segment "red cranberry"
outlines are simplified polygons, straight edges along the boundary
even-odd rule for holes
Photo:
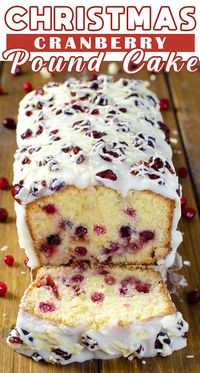
[[[139,233],[140,239],[140,241],[145,242],[149,241],[153,239],[154,239],[155,235],[154,232],[146,230],[147,231],[143,231]]]
[[[21,136],[22,139],[24,139],[28,138],[32,136],[32,130],[31,129],[27,129]]]
[[[149,293],[150,289],[151,285],[150,287],[150,284],[146,283],[141,282],[143,281],[137,281],[135,287],[138,292],[143,293]]]
[[[4,263],[9,266],[12,266],[14,263],[14,257],[11,255],[6,255],[4,258]]]
[[[0,281],[0,297],[5,295],[7,292],[7,285],[2,281]]]
[[[170,105],[169,102],[169,100],[167,99],[162,98],[161,100],[160,98],[160,109],[163,110],[168,110]]]
[[[187,175],[187,169],[185,167],[182,167],[178,168],[178,174],[180,178],[185,178]]]
[[[188,303],[194,305],[192,304],[197,304],[200,300],[200,292],[196,289],[194,290],[193,290],[189,292],[188,291],[187,298]]]
[[[93,109],[91,113],[91,115],[98,115],[99,113],[99,109]]]
[[[42,210],[48,214],[55,214],[57,210],[56,209],[54,205],[50,203],[51,204],[44,205],[42,208]]]
[[[56,310],[56,307],[54,303],[48,301],[46,302],[40,302],[39,304],[39,308],[43,313],[52,312]]]
[[[102,225],[94,225],[93,229],[94,231],[97,235],[101,235],[106,233],[106,227]]]
[[[72,355],[67,352],[57,348],[56,349],[52,349],[52,352],[59,356],[61,356],[64,360],[68,360],[70,359]]]
[[[48,236],[47,238],[47,242],[51,245],[56,245],[56,246],[60,244],[61,243],[61,239],[59,235],[57,234],[53,235],[55,234]]]
[[[95,303],[99,303],[103,302],[103,301],[105,297],[103,293],[94,292],[91,296],[91,300]]]
[[[3,118],[2,124],[5,128],[13,130],[16,129],[16,121],[12,118],[5,118],[4,120]]]
[[[135,217],[136,216],[136,212],[133,208],[129,207],[131,208],[127,208],[125,211],[124,209],[124,213],[132,217]]]
[[[195,216],[196,214],[196,210],[193,208],[187,207],[189,208],[184,208],[182,211],[182,215],[184,219],[188,220],[192,220]]]
[[[184,196],[182,196],[181,201],[181,205],[182,207],[186,206],[187,202],[187,198]]]
[[[82,282],[84,280],[84,276],[80,274],[75,274],[77,275],[74,275],[71,277],[71,281],[74,282]]]
[[[38,287],[43,286],[48,286],[52,289],[53,293],[57,299],[59,296],[58,288],[54,280],[51,275],[47,275],[46,278],[41,278],[41,280],[40,280],[42,284],[38,283]],[[44,285],[43,283],[44,280]]]
[[[5,222],[6,221],[8,217],[8,213],[6,209],[4,208],[0,208],[0,222]]]
[[[23,165],[28,164],[32,163],[31,162],[30,158],[29,157],[25,157],[22,161],[22,163]]]
[[[40,87],[36,89],[36,95],[44,95],[44,89]]]
[[[27,266],[28,266],[28,263],[29,259],[30,258],[26,257],[24,259],[24,265]]]
[[[108,169],[97,173],[96,176],[100,177],[101,178],[109,179],[113,181],[115,181],[117,178],[117,176],[112,170]]]
[[[84,261],[75,261],[77,262],[73,262],[71,265],[72,268],[78,270],[76,271],[81,273],[87,270],[88,268],[88,263]]]
[[[1,177],[0,180],[0,190],[4,190],[8,188],[9,183],[7,179],[5,177]]]
[[[79,238],[83,238],[87,233],[87,228],[83,226],[81,226],[81,225],[77,227],[75,231],[75,235],[79,237]]]
[[[76,256],[85,256],[87,253],[87,249],[84,247],[83,247],[79,246],[81,247],[77,247],[76,246],[75,251]]]
[[[30,93],[33,89],[33,87],[31,83],[29,82],[24,82],[22,85],[23,90],[28,93],[29,91]]]
[[[53,254],[55,250],[54,246],[44,243],[43,243],[40,248],[40,252],[47,258],[51,257]]]
[[[131,230],[130,226],[122,226],[120,229],[120,236],[123,238],[127,238],[131,236]]]
[[[106,283],[106,284],[111,285],[115,284],[116,282],[115,278],[112,276],[105,276],[105,279],[104,279]]]

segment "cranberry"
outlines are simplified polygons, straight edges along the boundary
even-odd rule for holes
[[[188,291],[187,298],[188,303],[194,305],[192,304],[197,304],[200,300],[200,293],[196,288],[195,290],[191,290],[189,293]]]
[[[165,139],[167,143],[170,143],[170,131],[166,124],[163,124],[165,123],[159,121],[158,124],[159,124],[159,128],[165,133]]]
[[[102,225],[94,225],[93,229],[94,231],[97,235],[101,235],[106,233],[106,227]]]
[[[83,247],[79,246],[81,247],[77,247],[76,246],[75,251],[76,256],[85,256],[87,253],[87,249],[84,247]]]
[[[163,344],[170,344],[170,340],[167,334],[166,334],[162,332],[160,332],[157,336],[156,338],[155,345],[154,344],[155,349],[163,349]],[[162,340],[159,339],[159,337],[162,337]]]
[[[0,180],[0,190],[4,190],[8,188],[9,183],[7,179],[5,177],[1,177]]]
[[[28,263],[29,259],[30,258],[26,257],[24,259],[24,265],[27,266],[28,266]]]
[[[4,258],[4,263],[9,266],[12,266],[14,263],[14,257],[11,255],[6,255]]]
[[[71,278],[71,281],[74,282],[78,283],[76,282],[82,282],[84,280],[84,276],[80,274],[75,274],[77,275],[73,275]]]
[[[182,208],[184,206],[186,206],[187,202],[187,198],[184,196],[182,196],[181,200],[181,204]]]
[[[182,215],[184,219],[188,220],[192,220],[195,216],[196,214],[196,210],[193,208],[187,207],[189,208],[184,208],[182,211]]]
[[[91,111],[91,115],[98,115],[99,113],[99,109],[94,109]]]
[[[162,98],[161,100],[160,98],[160,109],[163,110],[168,110],[170,105],[169,104],[169,100],[167,99]]]
[[[47,240],[50,245],[56,245],[56,246],[60,244],[61,243],[61,239],[59,235],[58,234],[54,234],[49,236],[48,235]]]
[[[7,292],[7,285],[2,281],[0,281],[0,297],[5,295]]]
[[[75,235],[79,237],[79,238],[83,238],[87,233],[87,228],[83,226],[81,226],[81,225],[77,227],[75,231]]]
[[[114,285],[116,282],[115,278],[112,276],[105,276],[105,279],[104,279],[106,283],[106,284],[110,285]]]
[[[14,129],[12,130],[16,129],[16,121],[12,118],[5,118],[4,120],[3,118],[2,124],[5,128],[10,129]]]
[[[104,132],[102,132],[94,130],[93,132],[92,130],[93,137],[96,139],[98,139],[106,135],[106,133]]]
[[[99,86],[98,82],[94,81],[89,87],[89,88],[94,90],[98,90]]]
[[[79,164],[83,163],[85,159],[85,156],[82,154],[77,158],[76,163]]]
[[[35,95],[44,95],[44,89],[42,87],[38,87],[40,88],[37,88],[35,93],[37,94]]]
[[[27,129],[21,136],[22,139],[24,139],[28,138],[32,136],[32,130],[31,129]]]
[[[52,289],[53,293],[57,299],[59,296],[58,288],[54,280],[51,275],[47,275],[46,278],[42,277],[38,283],[38,287],[44,286],[48,286]]]
[[[91,295],[91,300],[95,303],[99,303],[103,302],[104,298],[105,298],[104,294],[100,292],[101,293],[95,292]]]
[[[51,257],[53,254],[55,250],[54,251],[54,246],[44,243],[42,243],[40,248],[40,252],[47,258]]]
[[[22,74],[22,70],[20,66],[16,66],[15,72],[14,75],[17,76]]]
[[[178,173],[179,177],[184,178],[187,176],[187,169],[185,167],[182,167],[178,168]]]
[[[61,357],[65,360],[69,360],[70,359],[72,355],[67,352],[57,348],[56,349],[52,349],[52,352]]]
[[[136,281],[136,283],[135,287],[138,292],[143,293],[149,293],[150,289],[150,284],[141,282],[142,281]]]
[[[88,268],[88,263],[84,261],[77,261],[75,262],[74,262],[71,264],[72,268],[76,269],[77,271],[81,273],[87,270]]]
[[[15,184],[12,188],[11,192],[14,199],[19,203],[21,202],[21,200],[15,196],[20,192],[21,188],[22,190],[22,185],[20,184]]]
[[[13,344],[17,344],[15,345],[19,344],[23,344],[23,342],[19,337],[15,336],[11,336],[10,338],[9,336],[9,343]]]
[[[39,308],[43,313],[52,312],[56,310],[56,307],[54,303],[48,301],[46,302],[40,302],[39,304]]]
[[[57,210],[56,209],[54,205],[50,203],[51,204],[44,205],[42,208],[42,210],[48,214],[55,214]]]
[[[143,231],[139,233],[140,239],[140,241],[145,242],[149,241],[153,239],[154,239],[155,235],[154,232],[146,230],[147,231]]]
[[[0,208],[0,222],[5,222],[6,221],[8,217],[8,213],[6,209],[4,208]]]
[[[23,165],[28,164],[32,163],[31,162],[30,158],[29,157],[25,157],[22,161],[22,163]]]
[[[24,82],[22,85],[23,90],[28,93],[29,91],[30,93],[33,89],[33,87],[31,83],[29,82]]]
[[[135,217],[136,217],[136,211],[132,208],[131,207],[126,209],[125,208],[124,213],[127,214],[128,216]]]
[[[101,178],[109,179],[113,181],[115,181],[117,178],[117,176],[112,170],[108,169],[97,173],[96,176],[100,177]]]
[[[131,236],[131,230],[130,226],[122,226],[120,229],[120,236],[123,238],[127,238]]]

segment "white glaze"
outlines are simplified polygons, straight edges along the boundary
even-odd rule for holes
[[[188,324],[183,320],[182,316],[179,312],[169,315],[142,322],[134,322],[126,327],[119,327],[113,319],[112,324],[98,330],[89,330],[87,326],[74,328],[65,326],[61,324],[54,324],[27,313],[21,308],[18,315],[16,330],[11,331],[11,336],[19,336],[23,343],[19,345],[14,345],[7,340],[8,344],[19,353],[31,357],[33,353],[37,352],[41,357],[37,357],[37,361],[42,358],[48,362],[54,363],[58,362],[55,358],[59,359],[60,364],[65,365],[74,362],[81,362],[92,359],[111,359],[119,357],[127,357],[131,355],[141,358],[148,357],[153,357],[159,353],[164,357],[170,355],[174,351],[184,348],[187,344],[187,339],[183,336],[188,330]],[[170,339],[170,344],[163,343],[163,349],[155,349],[155,342],[156,338],[161,331],[167,334]],[[87,335],[93,339],[92,341],[98,344],[94,351],[90,351],[81,344],[81,335]],[[68,360],[65,360],[51,351],[57,348],[66,351],[73,356]],[[166,335],[158,337],[161,342],[166,338]],[[24,335],[21,329],[27,330],[30,334]],[[142,344],[142,349],[140,353],[136,352]],[[183,323],[181,328],[177,323],[182,321]],[[34,339],[31,343],[29,340],[30,336]]]
[[[33,269],[39,265],[25,220],[25,205],[37,198],[55,193],[60,186],[73,185],[81,189],[93,185],[103,184],[119,191],[125,197],[130,189],[141,190],[149,190],[175,200],[176,206],[174,213],[171,240],[172,250],[165,259],[160,260],[158,264],[169,268],[173,263],[175,258],[176,250],[182,239],[181,233],[176,230],[181,213],[179,196],[177,195],[178,183],[178,178],[165,167],[157,171],[151,168],[146,168],[144,164],[137,164],[141,161],[146,161],[151,157],[158,157],[164,162],[168,162],[173,170],[171,148],[165,140],[165,134],[159,128],[162,118],[159,108],[159,101],[153,93],[148,90],[145,82],[133,80],[127,81],[127,86],[123,86],[123,79],[113,83],[110,77],[99,76],[99,90],[90,89],[92,82],[79,81],[72,79],[58,86],[51,84],[45,86],[43,95],[38,94],[34,91],[30,93],[21,101],[20,106],[17,130],[17,140],[19,148],[15,154],[14,175],[14,183],[17,184],[23,180],[23,187],[17,196],[21,200],[22,204],[20,208],[16,208],[20,246],[26,250],[27,255],[31,257],[30,265]],[[96,176],[97,173],[108,169],[112,170],[117,176],[117,180],[114,181]],[[113,160],[110,162],[103,160],[100,155],[105,156],[102,147],[107,146],[111,150],[118,153],[119,157],[115,158],[107,154],[105,155]],[[72,146],[78,146],[82,149],[76,155],[72,151],[65,153],[60,149]],[[80,97],[76,104],[89,108],[82,112],[75,110],[71,101]],[[108,98],[108,106],[99,106],[99,96],[92,102],[98,93],[103,94],[102,99]],[[94,138],[92,131],[93,130],[107,133],[100,139]],[[29,128],[34,135],[24,139],[20,136]],[[81,155],[87,158],[80,164],[76,164],[77,158]],[[118,112],[108,119],[107,115],[109,110],[114,110]],[[91,115],[92,109],[99,109],[100,115]],[[148,146],[149,137],[153,137],[154,147]],[[43,126],[43,131],[40,135],[36,135],[39,125]],[[141,150],[134,145],[140,141],[145,150]],[[146,173],[157,175],[159,179],[150,179]],[[31,163],[22,165],[24,157],[28,157]],[[88,93],[90,94],[89,98],[83,101],[79,99]],[[42,110],[37,109],[38,101],[43,103]],[[50,136],[49,132],[58,129],[58,133]],[[127,113],[121,112],[118,108],[127,108]],[[140,132],[146,139],[137,139]],[[84,121],[82,123],[73,127],[74,122]],[[65,115],[66,110],[70,111],[74,115]],[[46,188],[40,184],[43,179],[46,183]],[[32,111],[31,117],[26,115],[26,111]],[[136,94],[139,96],[127,98],[130,94]],[[119,141],[128,143],[126,145],[119,145]],[[129,170],[133,170],[138,174],[132,175]],[[71,96],[71,92],[76,92],[78,96]],[[59,115],[54,114],[59,110],[63,110]],[[118,144],[112,149],[113,141]],[[55,137],[60,137],[59,141],[54,141]],[[29,153],[34,147],[37,151]],[[47,156],[51,156],[52,160],[48,160]],[[37,191],[31,192],[37,186]],[[144,119],[151,120],[152,124]],[[158,182],[165,183],[159,186]],[[102,146],[101,139],[105,141]],[[37,166],[41,163],[45,165]]]

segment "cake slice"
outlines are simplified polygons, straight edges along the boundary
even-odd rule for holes
[[[18,149],[15,156],[13,195],[16,201],[17,224],[20,246],[24,248],[29,259],[29,266],[33,268],[46,264],[56,265],[67,264],[69,260],[79,259],[88,260],[93,264],[99,263],[144,264],[163,264],[167,268],[173,264],[177,247],[181,240],[181,234],[177,230],[177,224],[180,217],[180,188],[172,161],[172,152],[169,142],[169,130],[162,120],[158,100],[143,81],[121,79],[115,82],[109,77],[99,76],[97,81],[90,82],[75,80],[68,80],[63,84],[51,83],[28,94],[21,102],[17,130]]]
[[[87,262],[76,262],[70,267],[43,267],[38,271],[36,279],[29,287],[22,299],[15,329],[11,333],[7,340],[8,344],[19,353],[31,357],[35,360],[44,360],[48,362],[64,365],[74,362],[81,362],[91,359],[110,359],[119,357],[138,358],[170,355],[173,351],[186,347],[188,325],[183,319],[181,314],[177,311],[158,272],[138,267],[134,268],[112,267],[105,266],[89,268]]]

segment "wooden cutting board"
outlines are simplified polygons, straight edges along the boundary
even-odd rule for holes
[[[144,373],[171,372],[180,373],[185,372],[200,373],[200,367],[200,332],[199,328],[200,304],[193,306],[188,305],[186,301],[186,292],[198,286],[200,289],[200,278],[199,274],[200,262],[200,227],[198,215],[193,221],[181,221],[180,229],[184,234],[184,240],[179,250],[184,260],[189,260],[191,265],[183,268],[181,272],[188,281],[188,287],[178,291],[173,297],[178,309],[183,313],[185,319],[189,321],[190,327],[188,347],[166,358],[157,357],[153,359],[135,360],[131,362],[126,359],[120,359],[108,361],[93,361],[80,364],[72,364],[64,368],[43,363],[37,363],[30,359],[16,354],[6,345],[5,340],[9,333],[10,328],[15,324],[20,298],[30,282],[29,270],[23,265],[24,253],[19,248],[15,223],[15,216],[13,208],[13,200],[9,191],[0,191],[0,207],[6,207],[9,213],[9,220],[5,223],[0,223],[0,247],[8,245],[8,251],[0,251],[0,279],[6,282],[9,290],[6,296],[0,299],[0,333],[1,337],[0,352],[0,373],[36,373],[40,372],[47,373],[58,373],[64,371],[71,373],[106,373],[110,372],[117,373],[136,373],[140,372]],[[136,75],[137,78],[148,79],[152,78],[151,89],[161,98],[170,98],[170,110],[164,112],[164,119],[171,129],[172,145],[174,152],[174,160],[176,167],[186,166],[189,172],[187,178],[181,180],[184,194],[188,200],[188,205],[197,209],[197,205],[200,200],[200,104],[199,100],[200,82],[200,72],[190,74],[185,72],[165,74],[161,73],[152,76],[144,71]],[[21,86],[24,81],[30,81],[35,87],[44,85],[47,81],[40,73],[34,74],[30,71],[28,64],[23,70],[23,74],[15,77],[10,75],[10,65],[8,62],[1,64],[0,79],[6,94],[0,96],[0,121],[6,117],[17,117],[18,104],[24,94]],[[15,137],[15,131],[8,130],[0,125],[0,176],[6,176],[12,183],[13,154],[16,148]],[[12,268],[5,265],[3,260],[5,254],[12,254],[15,258],[15,264]],[[63,81],[68,77],[67,73],[53,75],[52,80]],[[104,62],[101,72],[106,73],[108,64]],[[121,72],[117,76],[127,76]]]

